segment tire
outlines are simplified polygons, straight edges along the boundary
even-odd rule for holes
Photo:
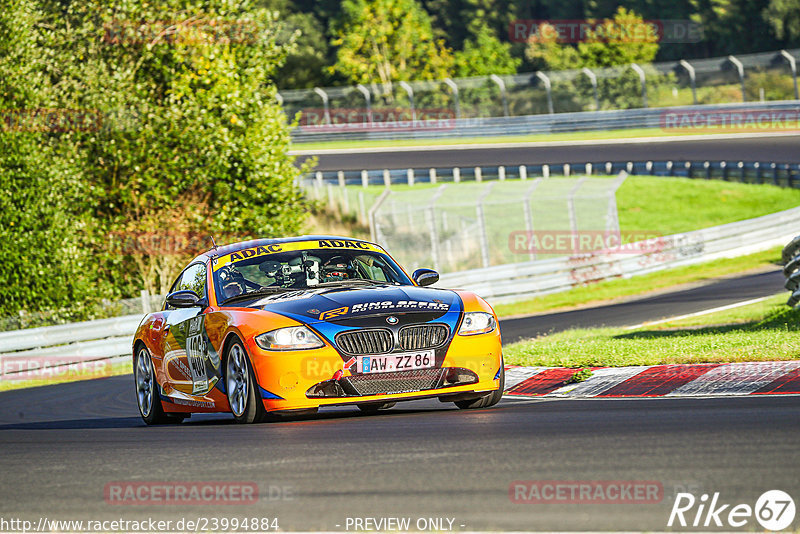
[[[454,403],[459,409],[472,409],[487,408],[496,405],[501,400],[504,390],[505,379],[504,366],[501,360],[501,368],[499,380],[500,384],[498,389],[482,397],[475,399],[456,401]]]
[[[160,399],[151,356],[148,350],[143,344],[137,345],[134,369],[137,403],[141,417],[147,425],[168,424],[180,423],[187,415],[181,414],[171,414],[165,413]]]
[[[376,413],[381,410],[387,410],[395,406],[397,402],[387,402],[385,403],[366,403],[357,405],[359,409],[363,412],[368,413]]]
[[[233,416],[237,423],[247,424],[264,422],[268,419],[268,415],[263,405],[249,357],[240,339],[235,339],[228,348],[225,359],[225,381],[227,397]]]

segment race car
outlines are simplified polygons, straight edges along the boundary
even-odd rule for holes
[[[377,244],[357,239],[327,236],[303,236],[283,239],[261,239],[214,248],[196,257],[178,276],[167,296],[162,310],[145,316],[133,337],[133,367],[139,412],[147,425],[178,422],[194,413],[230,412],[238,423],[254,423],[278,419],[282,416],[313,413],[323,406],[354,405],[367,413],[389,408],[397,402],[432,397],[464,409],[489,407],[499,402],[505,384],[501,340],[496,314],[484,300],[470,292],[425,287],[437,282],[440,275],[431,269],[417,269],[411,277]]]

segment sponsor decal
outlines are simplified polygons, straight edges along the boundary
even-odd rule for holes
[[[327,320],[331,319],[335,317],[342,316],[347,314],[349,307],[345,306],[320,313],[319,318],[321,320]]]
[[[442,311],[448,311],[450,308],[449,304],[441,301],[426,301],[406,300],[394,301],[389,300],[385,301],[379,301],[359,303],[355,304],[351,307],[342,307],[318,313],[320,320],[329,320],[335,317],[380,311],[393,310],[398,310],[402,311],[409,310]],[[317,314],[318,310],[314,309],[307,311],[310,313]],[[387,320],[392,324],[397,323],[397,318],[394,318],[394,322]]]
[[[344,248],[385,253],[383,249],[374,244],[359,241],[345,240],[316,240],[312,241],[303,241],[257,246],[242,250],[220,257],[213,264],[213,270],[216,271],[230,263],[252,258],[284,252],[307,250],[315,250],[333,248]]]

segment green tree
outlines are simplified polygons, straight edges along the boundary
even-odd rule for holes
[[[520,59],[512,57],[510,50],[510,44],[501,42],[485,24],[479,28],[476,39],[466,39],[463,50],[455,53],[455,76],[462,77],[495,74],[515,74],[520,63]]]
[[[763,16],[766,20],[773,28],[778,38],[786,42],[796,43],[800,38],[800,0],[770,0],[769,5],[763,10]]]
[[[279,236],[297,232],[304,216],[304,202],[293,182],[300,172],[289,155],[289,125],[276,99],[272,79],[291,47],[278,41],[282,32],[271,11],[255,8],[250,0],[204,2],[202,8],[186,0],[168,0],[156,6],[143,0],[130,0],[111,6],[100,0],[71,3],[59,17],[52,16],[43,54],[53,59],[47,72],[60,108],[93,110],[103,118],[102,128],[65,133],[61,143],[78,148],[87,193],[85,204],[90,207],[96,225],[94,254],[99,275],[111,281],[120,296],[132,295],[143,286],[163,293],[179,265],[198,250],[161,246],[153,253],[129,245],[142,237],[157,240],[181,234],[216,235],[218,242],[254,236]],[[194,249],[208,248],[208,240],[194,241]]]
[[[81,192],[79,176],[70,159],[75,155],[58,149],[58,124],[63,115],[49,109],[48,92],[42,73],[41,56],[37,48],[40,37],[38,26],[41,16],[31,0],[3,0],[0,4],[0,132],[0,244],[4,260],[0,267],[0,316],[15,314],[20,310],[37,311],[70,306],[74,311],[93,294],[94,270],[87,258],[82,235],[85,225],[78,200]]]
[[[335,64],[331,71],[340,73],[352,83],[381,84],[385,87],[396,81],[442,79],[450,74],[454,62],[452,53],[441,41],[434,38],[430,17],[415,0],[345,0],[342,4],[342,15],[333,28],[333,45],[338,47]]]

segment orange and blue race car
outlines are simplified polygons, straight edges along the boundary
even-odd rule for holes
[[[256,240],[215,248],[194,258],[175,280],[162,310],[145,316],[136,332],[133,344],[133,365],[138,407],[146,424],[178,422],[193,413],[230,412],[238,423],[264,422],[282,415],[313,413],[326,405],[355,405],[367,413],[392,407],[397,401],[431,398],[454,403],[460,408],[481,408],[495,405],[503,395],[504,375],[501,341],[496,314],[484,300],[470,292],[425,287],[437,282],[440,275],[429,269],[417,269],[411,277],[378,245],[357,239],[323,236],[305,236],[292,238]]]

